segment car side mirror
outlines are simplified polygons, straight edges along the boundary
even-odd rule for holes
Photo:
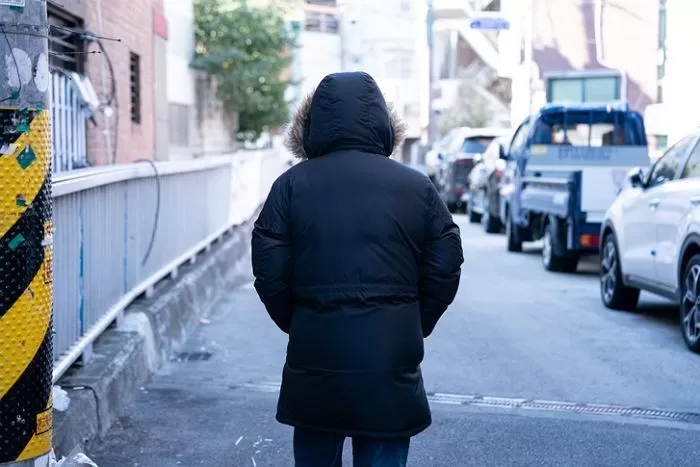
[[[505,150],[505,147],[501,144],[498,145],[499,153],[499,158],[503,160],[507,160],[508,159],[508,155]]]
[[[627,181],[631,187],[644,187],[644,178],[645,178],[643,169],[639,167],[630,170],[627,175]]]

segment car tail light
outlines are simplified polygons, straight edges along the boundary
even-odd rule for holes
[[[495,168],[493,172],[495,177],[499,179],[503,176],[504,172],[505,171],[499,168]]]
[[[581,246],[586,247],[598,247],[600,243],[600,236],[597,234],[582,234],[579,239]]]

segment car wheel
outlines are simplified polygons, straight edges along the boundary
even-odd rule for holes
[[[484,209],[484,213],[482,219],[482,223],[484,227],[485,232],[491,234],[500,233],[503,227],[501,222],[499,218],[491,215],[490,210],[488,204]]]
[[[630,311],[636,309],[640,293],[639,289],[626,286],[623,282],[621,267],[616,239],[613,234],[608,234],[603,240],[600,256],[600,289],[601,299],[604,305],[609,309]]]
[[[566,251],[566,247],[563,243],[558,220],[550,220],[546,226],[543,239],[542,258],[543,265],[547,271],[572,273],[576,271],[579,260],[579,256],[573,253]]]
[[[694,255],[690,260],[685,267],[681,287],[680,322],[682,334],[685,342],[689,349],[696,353],[700,353],[700,255]]]
[[[507,251],[512,252],[522,252],[522,241],[520,241],[518,229],[511,217],[510,213],[507,210],[506,215],[506,222],[505,220],[506,227]]]
[[[466,206],[466,211],[468,215],[470,224],[471,223],[478,223],[481,221],[482,215],[478,213],[473,210],[473,204],[475,199],[476,198],[472,195],[469,201]]]

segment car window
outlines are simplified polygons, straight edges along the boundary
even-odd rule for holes
[[[694,137],[686,137],[672,147],[662,156],[657,161],[653,167],[648,180],[648,186],[650,187],[659,185],[674,179],[680,165],[688,148]]]
[[[524,146],[529,132],[530,124],[528,120],[520,126],[513,137],[512,141],[510,145],[510,151],[517,151],[521,150]]]
[[[468,137],[464,139],[461,150],[462,153],[471,154],[482,154],[494,138],[488,137],[477,136],[475,137]]]
[[[498,138],[491,142],[484,153],[484,159],[491,161],[498,160],[500,155],[499,150],[500,145],[503,144],[503,138]]]
[[[700,144],[696,144],[692,151],[684,168],[682,173],[681,178],[693,178],[700,177]]]

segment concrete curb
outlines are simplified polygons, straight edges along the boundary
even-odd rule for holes
[[[250,252],[250,237],[253,225],[252,220],[234,228],[207,251],[201,253],[189,264],[182,266],[175,276],[160,282],[151,297],[139,299],[127,309],[123,319],[118,320],[115,327],[106,331],[94,344],[93,357],[87,365],[72,367],[58,383],[68,394],[71,404],[65,412],[54,410],[54,449],[58,457],[68,454],[76,445],[85,446],[105,435],[135,394],[147,381],[149,377],[183,345],[189,332],[203,314],[221,295],[220,291],[238,285],[249,278]]]

